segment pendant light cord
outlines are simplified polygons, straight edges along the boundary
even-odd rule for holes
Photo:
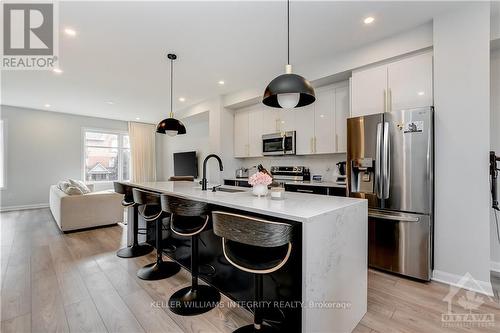
[[[170,86],[170,90],[171,94],[170,99],[171,99],[170,104],[170,118],[173,118],[173,61],[175,60],[171,59],[171,71]]]
[[[290,0],[287,0],[287,63],[289,66],[290,62]]]

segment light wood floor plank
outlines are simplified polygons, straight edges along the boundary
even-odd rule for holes
[[[31,287],[31,280],[30,267],[29,263],[24,265],[9,265],[6,272],[6,275],[1,292],[1,319],[6,320],[21,316],[31,312],[31,300],[32,296]]]
[[[64,308],[67,316],[69,326],[71,333],[96,333],[107,332],[107,330],[92,300],[91,299],[87,299],[79,302],[68,305]]]
[[[1,324],[0,332],[5,333],[27,333],[31,332],[31,314],[29,313],[22,316],[17,317],[7,320],[2,321]]]
[[[84,277],[85,282],[98,311],[104,322],[104,324],[109,332],[144,332],[142,327],[103,273],[101,272]]]

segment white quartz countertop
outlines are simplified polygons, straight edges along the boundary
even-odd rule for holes
[[[362,205],[366,207],[365,199],[360,199],[331,196],[286,192],[284,200],[273,200],[269,196],[259,198],[253,195],[250,188],[222,186],[226,188],[233,188],[243,191],[230,193],[220,191],[212,192],[210,184],[207,191],[202,191],[199,184],[192,182],[177,181],[175,182],[165,181],[167,182],[120,182],[124,184],[129,184],[142,189],[154,191],[188,199],[202,201],[212,204],[255,213],[302,222],[307,222],[316,217],[353,205]]]

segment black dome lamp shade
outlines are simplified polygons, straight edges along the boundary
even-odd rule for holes
[[[174,118],[173,111],[173,61],[178,57],[174,54],[168,54],[168,57],[171,61],[171,65],[170,100],[170,112],[169,117],[161,121],[157,126],[156,133],[166,134],[172,136],[186,134],[186,128],[182,122]]]
[[[286,73],[279,76],[272,80],[266,88],[264,93],[263,100],[264,104],[271,107],[288,109],[305,106],[311,104],[315,101],[315,94],[314,89],[310,83],[304,77],[292,73],[292,67],[290,64],[290,1],[288,0],[287,5],[287,64],[285,68]]]

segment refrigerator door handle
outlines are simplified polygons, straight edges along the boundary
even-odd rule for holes
[[[369,217],[382,219],[395,221],[408,222],[418,222],[421,220],[417,217],[402,213],[387,213],[376,210],[369,209],[368,214]]]
[[[377,197],[377,198],[382,199],[381,186],[381,168],[382,164],[381,162],[382,156],[381,152],[382,140],[382,123],[378,123],[377,126],[376,141],[375,174],[375,193]]]
[[[384,199],[388,199],[390,194],[390,144],[389,123],[384,121],[383,147],[382,172],[382,180],[383,178],[382,188],[383,192],[382,197]]]

